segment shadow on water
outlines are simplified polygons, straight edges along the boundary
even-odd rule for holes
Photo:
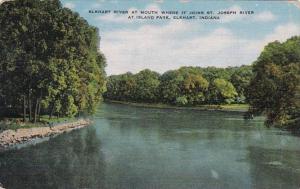
[[[96,136],[95,127],[84,128],[82,131],[76,131],[56,137],[48,142],[39,144],[18,150],[10,151],[0,155],[0,180],[5,187],[10,189],[25,188],[35,188],[39,189],[52,188],[102,188],[104,179],[105,166],[103,162],[103,155],[101,152],[101,143]]]

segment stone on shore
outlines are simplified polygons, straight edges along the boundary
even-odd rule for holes
[[[0,134],[0,149],[4,149],[10,146],[27,142],[34,139],[39,138],[48,137],[54,135],[60,134],[66,132],[68,132],[72,130],[81,128],[90,125],[90,120],[82,119],[73,122],[60,124],[53,127],[40,127],[24,129],[17,129],[16,131],[12,130],[6,130],[1,133]]]

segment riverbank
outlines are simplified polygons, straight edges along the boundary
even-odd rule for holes
[[[52,126],[45,126],[30,128],[22,128],[14,130],[10,129],[4,131],[0,133],[0,151],[2,151],[14,146],[18,144],[22,144],[27,143],[34,140],[57,135],[60,134],[85,127],[90,125],[91,121],[88,119],[80,119],[75,121],[64,123],[59,124],[51,127]]]
[[[219,105],[199,105],[191,107],[185,106],[178,106],[165,104],[159,103],[143,103],[127,102],[123,101],[109,100],[105,99],[105,102],[108,103],[113,103],[129,105],[138,107],[153,108],[166,109],[170,109],[197,110],[219,111],[241,112],[247,112],[249,105],[245,104],[239,104]]]

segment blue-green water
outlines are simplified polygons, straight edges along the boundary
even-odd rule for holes
[[[300,189],[300,138],[283,131],[263,127],[263,120],[259,118],[251,121],[244,121],[240,113],[230,113],[207,111],[174,110],[152,109],[113,104],[103,104],[95,116],[95,121],[93,126],[55,137],[45,142],[15,150],[8,151],[0,154],[0,181],[7,189],[24,188],[35,188],[40,189],[55,188],[90,188],[125,189],[129,188],[146,189],[183,189],[193,188],[216,189],[240,189],[261,188]]]

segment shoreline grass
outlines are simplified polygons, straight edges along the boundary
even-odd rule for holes
[[[105,99],[104,102],[108,103],[112,103],[128,105],[139,107],[152,108],[167,109],[171,109],[196,110],[200,110],[219,111],[238,112],[246,112],[248,109],[249,105],[247,104],[238,104],[218,105],[207,105],[187,106],[179,106],[166,104],[160,103],[143,103],[131,102],[121,101],[111,100]]]
[[[56,117],[49,119],[49,117],[47,116],[41,116],[39,121],[35,122],[37,123],[29,122],[30,121],[23,122],[23,118],[19,117],[16,117],[2,118],[2,120],[0,120],[0,133],[6,130],[12,130],[23,129],[41,127],[45,127],[54,126],[58,124],[76,121],[79,118],[72,118],[66,117],[56,118]]]

